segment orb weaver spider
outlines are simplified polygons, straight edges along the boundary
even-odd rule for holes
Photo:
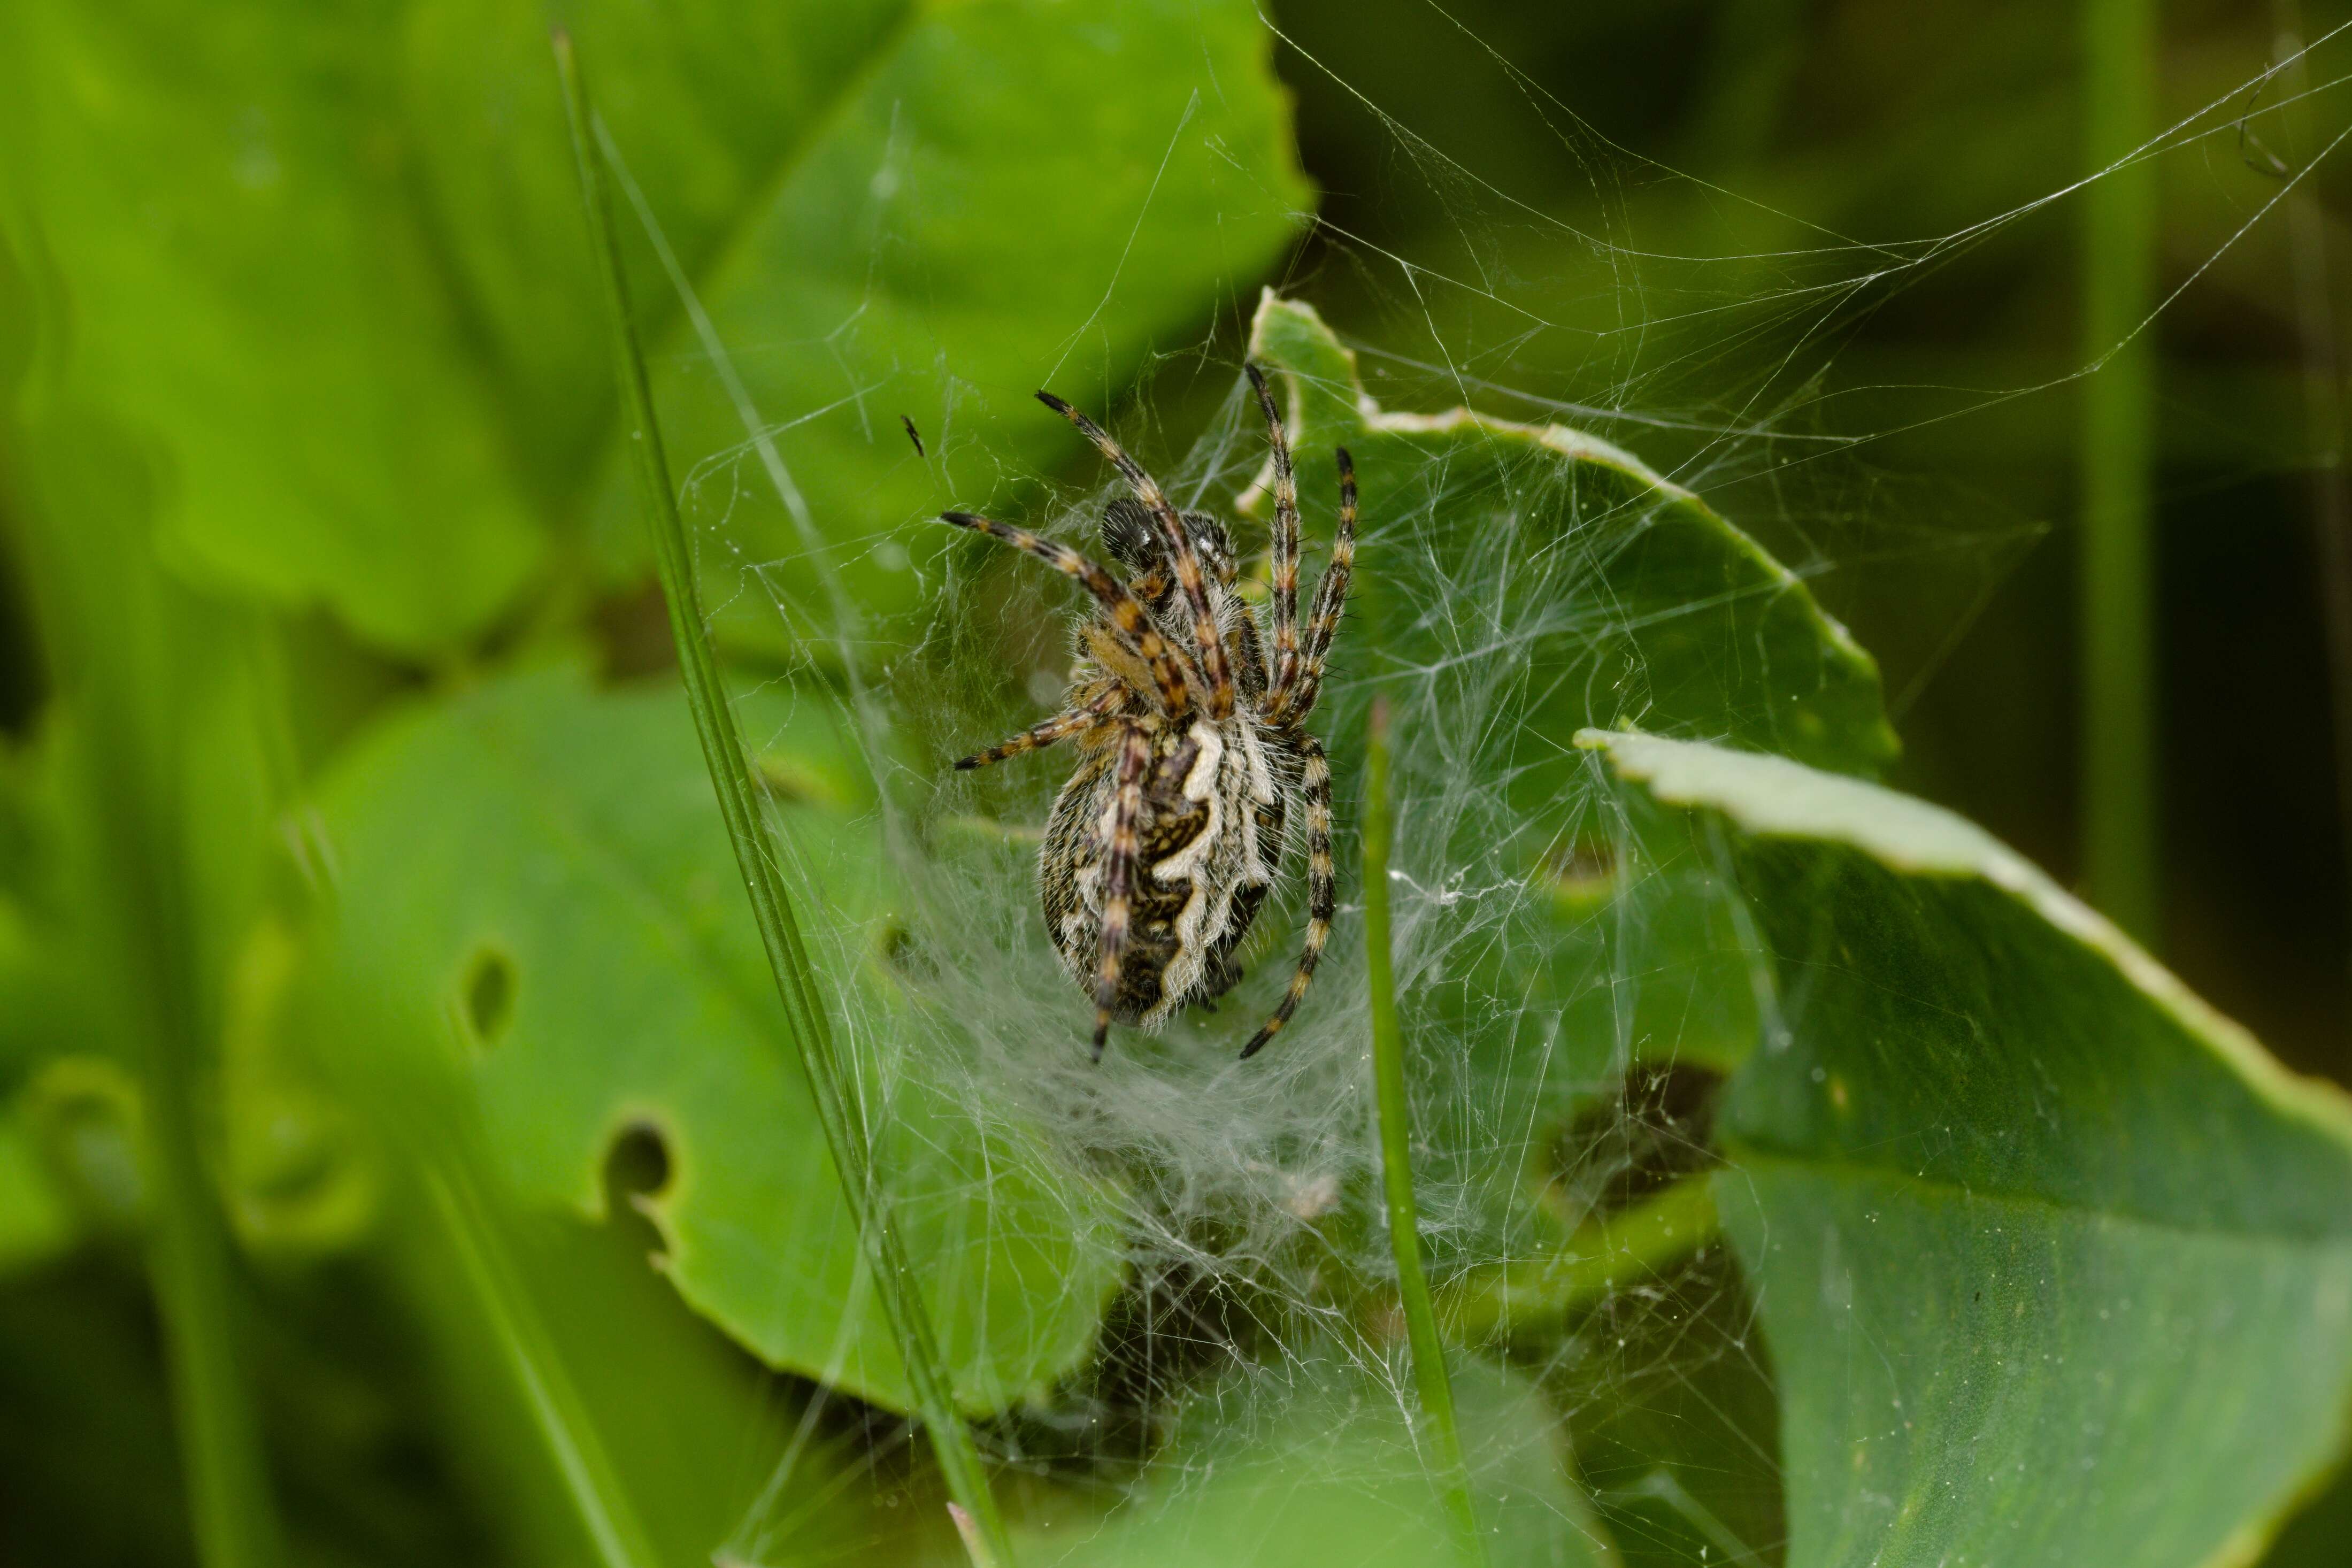
[[[1066,711],[954,764],[971,770],[1070,740],[1079,764],[1056,798],[1040,852],[1039,884],[1047,931],[1068,973],[1096,999],[1092,1056],[1099,1062],[1112,1022],[1156,1029],[1181,1008],[1215,1001],[1240,978],[1234,954],[1274,884],[1294,811],[1304,807],[1307,844],[1308,923],[1300,956],[1285,997],[1240,1054],[1246,1060],[1290,1021],[1307,989],[1328,935],[1335,905],[1328,760],[1305,722],[1318,696],[1352,570],[1358,496],[1350,455],[1337,451],[1340,507],[1332,557],[1317,587],[1303,637],[1297,623],[1299,513],[1292,460],[1280,416],[1261,372],[1245,367],[1268,428],[1273,479],[1270,669],[1255,615],[1234,591],[1237,565],[1225,527],[1205,512],[1179,512],[1150,477],[1096,423],[1047,392],[1036,397],[1072,423],[1116,468],[1133,495],[1111,502],[1100,522],[1102,546],[1127,574],[1123,579],[1087,555],[1020,529],[955,510],[941,521],[1001,540],[1079,581],[1097,608],[1078,625]]]

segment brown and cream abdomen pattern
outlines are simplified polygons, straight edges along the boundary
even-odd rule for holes
[[[1181,1007],[1213,1000],[1238,978],[1232,958],[1264,901],[1280,862],[1286,826],[1284,802],[1297,783],[1276,777],[1269,758],[1287,753],[1270,748],[1255,721],[1239,716],[1222,724],[1200,718],[1182,730],[1165,729],[1153,733],[1135,823],[1139,860],[1130,888],[1128,934],[1121,954],[1113,1019],[1123,1024],[1155,1027]],[[1041,896],[1048,933],[1071,976],[1090,992],[1095,984],[1102,915],[1102,862],[1116,802],[1116,747],[1090,750],[1055,803],[1041,856]]]

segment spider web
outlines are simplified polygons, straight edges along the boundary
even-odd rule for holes
[[[1294,1427],[1337,1398],[1410,1466],[1413,1386],[1399,1326],[1364,1306],[1393,1272],[1379,1213],[1357,822],[1364,713],[1376,686],[1396,710],[1395,954],[1412,1073],[1417,1195],[1441,1311],[1469,1321],[1477,1281],[1541,1261],[1711,1168],[1706,1113],[1735,1031],[1775,1027],[1774,972],[1751,947],[1719,846],[1660,844],[1586,782],[1531,808],[1509,785],[1562,751],[1568,736],[1531,731],[1525,647],[1540,637],[1612,638],[1625,612],[1599,590],[1609,530],[1559,540],[1501,529],[1468,553],[1437,547],[1436,516],[1388,505],[1384,624],[1441,656],[1408,660],[1343,628],[1317,718],[1339,774],[1341,908],[1317,983],[1290,1029],[1249,1064],[1233,1055],[1287,982],[1304,918],[1298,857],[1244,951],[1249,977],[1222,1005],[1149,1038],[1121,1029],[1100,1068],[1086,1059],[1090,1008],[1054,960],[1035,909],[1035,841],[1068,757],[1054,751],[963,776],[946,764],[1057,710],[1075,594],[1035,563],[982,552],[913,555],[933,608],[909,644],[886,658],[844,573],[859,557],[907,550],[936,524],[914,515],[858,533],[814,518],[792,479],[793,427],[768,426],[674,267],[706,356],[745,416],[744,442],[698,465],[685,484],[708,563],[736,568],[785,626],[819,628],[793,673],[835,687],[881,801],[878,826],[898,888],[899,977],[921,1004],[881,1016],[844,1003],[836,1025],[871,1085],[917,1082],[1113,1195],[1124,1278],[1087,1363],[980,1428],[982,1444],[1077,1554],[1139,1510],[1184,1531],[1187,1507],[1234,1484],[1236,1441],[1292,1454],[1258,1494],[1307,1489],[1363,1457],[1318,1458]],[[1420,254],[1402,254],[1337,216],[1314,220],[1276,290],[1315,303],[1359,355],[1369,389],[1392,410],[1453,407],[1577,426],[1627,447],[1758,535],[1832,605],[1884,582],[1935,586],[1888,696],[1898,719],[2037,529],[1969,500],[1963,475],[1901,466],[1906,439],[2026,398],[2053,399],[2107,356],[2019,385],[1889,384],[1846,366],[1855,337],[1931,272],[1972,262],[2026,225],[2074,223],[2084,183],[2063,184],[1941,234],[1890,239],[1833,234],[1784,204],[1688,178],[1602,138],[1496,48],[1485,90],[1517,102],[1577,201],[1523,201],[1286,38],[1286,72],[1315,75],[1375,129],[1401,200],[1444,215]],[[1551,1546],[1510,1561],[1629,1561],[1777,1563],[1783,1552],[1771,1373],[1747,1287],[1724,1247],[1703,1239],[1520,1333],[1465,1336],[1465,1405],[1533,1416],[1574,1487],[1521,1499],[1553,1520]],[[2199,171],[2233,210],[2158,310],[2283,221],[2284,205],[2351,132],[2333,130],[2263,184],[2236,178],[2294,114],[2340,121],[2347,40],[2338,29],[2288,64],[2249,74],[2128,159]],[[1153,468],[1178,504],[1233,519],[1265,463],[1264,436],[1240,374],[1240,324],[1227,320],[1161,354],[1127,402],[1093,411]],[[794,1449],[746,1508],[721,1562],[793,1561],[798,1469],[817,1448],[855,1450],[876,1485],[937,1510],[919,1438],[897,1419],[814,1392]],[[995,511],[1088,551],[1113,483],[1073,484],[1091,458],[1074,446],[1068,468],[1004,476],[1024,500]],[[782,502],[803,546],[785,557],[748,557],[731,526],[738,500],[756,490]],[[1673,921],[1724,931],[1732,967],[1696,978],[1656,967]],[[1685,254],[1648,238],[1694,206],[1770,244]],[[812,925],[836,973],[856,968],[866,931]],[[1066,363],[1118,300],[1110,293],[1066,328]],[[1264,551],[1264,516],[1236,520],[1245,558]],[[1475,1465],[1508,1442],[1471,1419]],[[891,1119],[887,1086],[866,1108],[877,1127]]]

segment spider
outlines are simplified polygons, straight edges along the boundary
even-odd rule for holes
[[[1307,992],[1328,937],[1335,905],[1328,760],[1304,721],[1317,701],[1352,569],[1358,489],[1349,452],[1337,452],[1340,508],[1332,560],[1318,583],[1303,637],[1297,611],[1300,519],[1292,461],[1280,416],[1261,372],[1245,366],[1268,429],[1276,508],[1272,532],[1272,666],[1253,612],[1234,591],[1237,565],[1225,527],[1211,515],[1176,510],[1155,481],[1095,422],[1045,391],[1036,397],[1076,426],[1114,465],[1133,494],[1108,505],[1099,525],[1103,547],[1127,574],[1123,580],[1092,558],[1033,533],[965,512],[944,512],[942,521],[983,533],[1045,561],[1082,584],[1098,608],[1076,627],[1076,658],[1064,712],[954,764],[972,770],[1070,739],[1079,763],[1055,803],[1039,859],[1040,891],[1047,931],[1070,975],[1097,1003],[1091,1053],[1099,1062],[1112,1021],[1156,1029],[1181,1008],[1214,1002],[1240,978],[1234,955],[1273,886],[1294,812],[1303,805],[1307,838],[1309,920],[1298,963],[1281,1003],[1240,1053],[1246,1060],[1288,1023]]]

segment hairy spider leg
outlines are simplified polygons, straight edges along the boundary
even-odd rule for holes
[[[1156,602],[1168,592],[1170,584],[1163,572],[1156,566],[1129,581],[1129,585],[1130,591],[1139,601],[1148,605]]]
[[[1316,706],[1328,657],[1337,632],[1351,577],[1358,515],[1358,487],[1350,454],[1343,447],[1335,453],[1341,498],[1332,557],[1318,584],[1297,683],[1272,695],[1267,705],[1271,718],[1302,718]]]
[[[1234,708],[1234,689],[1197,555],[1179,514],[1153,479],[1098,425],[1049,392],[1038,391],[1037,399],[1073,424],[1115,466],[1130,489],[1157,521],[1172,565],[1192,615],[1198,668],[1209,689],[1209,711],[1213,720],[1229,719]]]
[[[1302,728],[1293,731],[1303,760],[1302,788],[1307,808],[1309,920],[1298,963],[1286,994],[1271,1016],[1244,1047],[1239,1058],[1246,1061],[1287,1024],[1306,994],[1328,939],[1336,906],[1336,883],[1331,850],[1331,777],[1328,759],[1319,742]]]
[[[1092,1039],[1092,1059],[1098,1064],[1102,1058],[1118,985],[1121,957],[1127,938],[1132,876],[1139,856],[1135,825],[1140,807],[1142,777],[1150,754],[1150,737],[1145,730],[1132,725],[1126,727],[1111,815],[1110,833],[1105,850],[1103,882],[1104,899],[1098,938],[1096,1021]]]
[[[1122,642],[1151,668],[1164,711],[1171,718],[1183,717],[1192,707],[1192,685],[1182,662],[1157,630],[1132,593],[1102,566],[1076,551],[1025,531],[970,513],[952,511],[940,513],[942,521],[982,533],[1034,555],[1080,582],[1102,605]]]
[[[1048,719],[993,746],[955,762],[956,770],[976,770],[1031,751],[1046,748],[1076,732],[1097,725],[1117,705],[1122,692],[1113,684],[1088,702]]]
[[[1271,541],[1272,629],[1276,654],[1273,691],[1286,691],[1296,679],[1299,648],[1297,598],[1300,539],[1298,501],[1293,463],[1282,420],[1263,373],[1254,363],[1244,365],[1266,421],[1273,471],[1276,511]]]

